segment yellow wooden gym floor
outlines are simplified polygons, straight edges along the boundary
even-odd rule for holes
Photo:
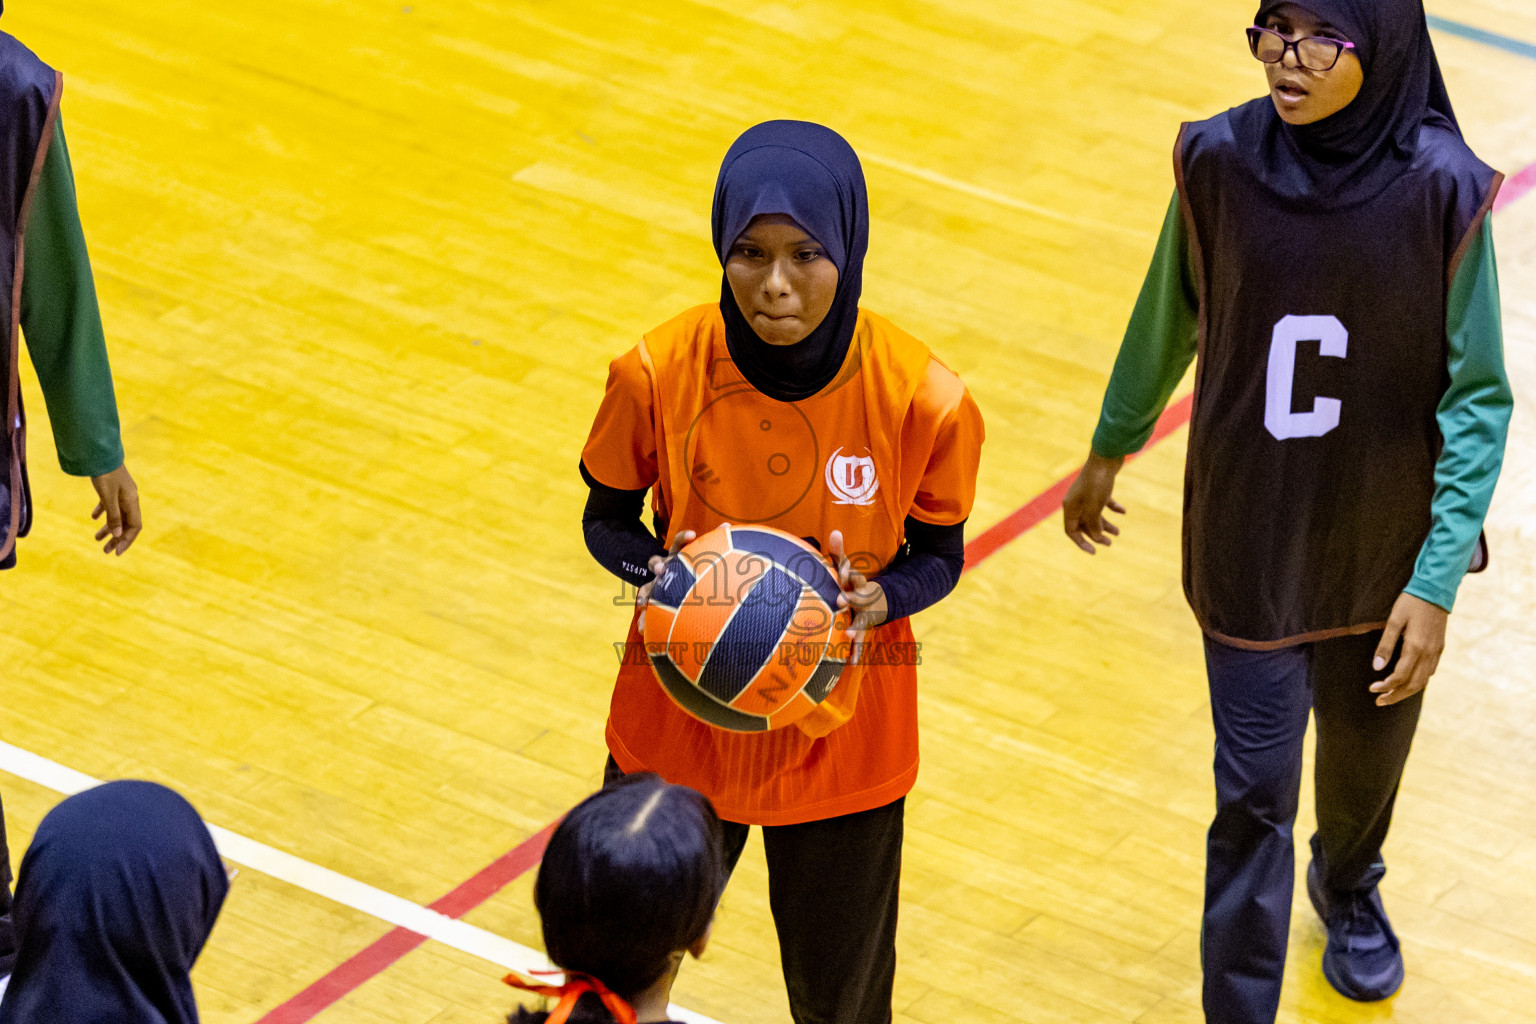
[[[929,342],[968,381],[989,423],[973,532],[993,523],[1076,467],[1172,186],[1169,154],[1177,127],[1259,93],[1263,77],[1241,38],[1254,3],[1193,0],[660,0],[644,3],[507,0],[10,0],[1,25],[66,74],[63,109],[147,531],[126,559],[107,559],[91,544],[91,486],[58,473],[35,380],[27,375],[37,527],[0,583],[0,739],[96,777],[148,776],[184,791],[210,821],[420,904],[431,902],[554,819],[599,782],[605,709],[627,610],[581,543],[578,456],[610,359],[676,311],[719,294],[707,214],[718,160],[739,130],[768,117],[819,119],[845,133],[864,158],[874,213],[865,302]],[[1126,531],[1114,550],[1089,560],[1064,541],[1054,517],[969,574],[953,597],[921,617],[924,769],[909,804],[896,1012],[898,1022],[1198,1022],[1197,936],[1211,741],[1198,634],[1177,582],[1182,430],[1125,473]],[[1465,586],[1398,807],[1384,894],[1403,938],[1410,979],[1395,1001],[1363,1008],[1332,994],[1320,972],[1321,928],[1298,901],[1282,1021],[1527,1021],[1536,984],[1536,514],[1536,194],[1497,218],[1510,364],[1520,406],[1492,521],[1493,569]],[[195,978],[207,1022],[250,1024],[389,930],[377,919],[248,869],[239,876]],[[723,1022],[787,1021],[760,850],[755,840],[723,903],[710,953],[684,969],[675,1000]],[[316,1018],[342,1022],[494,1022],[513,1002],[492,964],[434,942],[420,948]],[[1440,32],[1436,41],[1468,139],[1507,173],[1536,162],[1536,59]],[[1431,0],[1432,13],[1536,43],[1536,11],[1527,0]],[[529,873],[466,918],[477,926],[537,947]],[[0,772],[14,864],[57,793]]]

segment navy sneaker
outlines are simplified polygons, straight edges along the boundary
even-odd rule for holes
[[[1394,994],[1402,984],[1405,972],[1398,939],[1389,922],[1377,887],[1373,884],[1368,890],[1346,893],[1332,893],[1324,888],[1315,859],[1308,867],[1307,886],[1312,905],[1325,924],[1328,938],[1322,962],[1325,977],[1338,992],[1350,999],[1365,1002],[1384,1000]]]

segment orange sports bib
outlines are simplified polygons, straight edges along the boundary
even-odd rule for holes
[[[607,485],[629,489],[652,486],[653,505],[668,538],[684,529],[703,533],[725,522],[771,526],[811,540],[826,551],[832,530],[840,530],[856,569],[873,575],[897,554],[908,514],[939,525],[961,522],[969,513],[982,431],[979,415],[960,381],[918,341],[874,314],[862,311],[847,360],[837,378],[820,393],[795,403],[776,401],[747,384],[730,359],[717,305],[697,307],[646,335],[641,345],[614,362],[605,399],[582,457],[590,473]],[[623,659],[608,725],[609,748],[624,771],[650,770],[707,794],[725,819],[770,825],[820,819],[883,805],[908,792],[917,771],[916,670],[918,651],[907,619],[900,619],[866,633],[860,664],[851,665],[825,702],[795,726],[769,733],[739,734],[712,728],[684,713],[666,696],[643,657]]]

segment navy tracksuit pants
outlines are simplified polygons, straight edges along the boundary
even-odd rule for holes
[[[1315,791],[1318,826],[1311,845],[1326,887],[1339,893],[1370,889],[1384,874],[1381,850],[1422,704],[1422,693],[1391,706],[1377,707],[1369,685],[1392,671],[1375,672],[1371,666],[1380,631],[1264,652],[1242,650],[1204,639],[1215,730],[1216,815],[1208,834],[1206,889],[1201,945],[1204,1007],[1207,1024],[1273,1024],[1277,1011],[1287,947],[1294,882],[1293,824],[1298,808],[1304,741],[1310,712],[1315,716],[1317,731]]]

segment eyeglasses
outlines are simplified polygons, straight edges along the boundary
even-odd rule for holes
[[[1321,36],[1308,36],[1292,41],[1274,30],[1252,25],[1246,30],[1253,55],[1259,60],[1267,64],[1282,64],[1287,50],[1294,50],[1301,67],[1314,71],[1322,72],[1331,70],[1337,63],[1342,53],[1355,48],[1354,43]]]

